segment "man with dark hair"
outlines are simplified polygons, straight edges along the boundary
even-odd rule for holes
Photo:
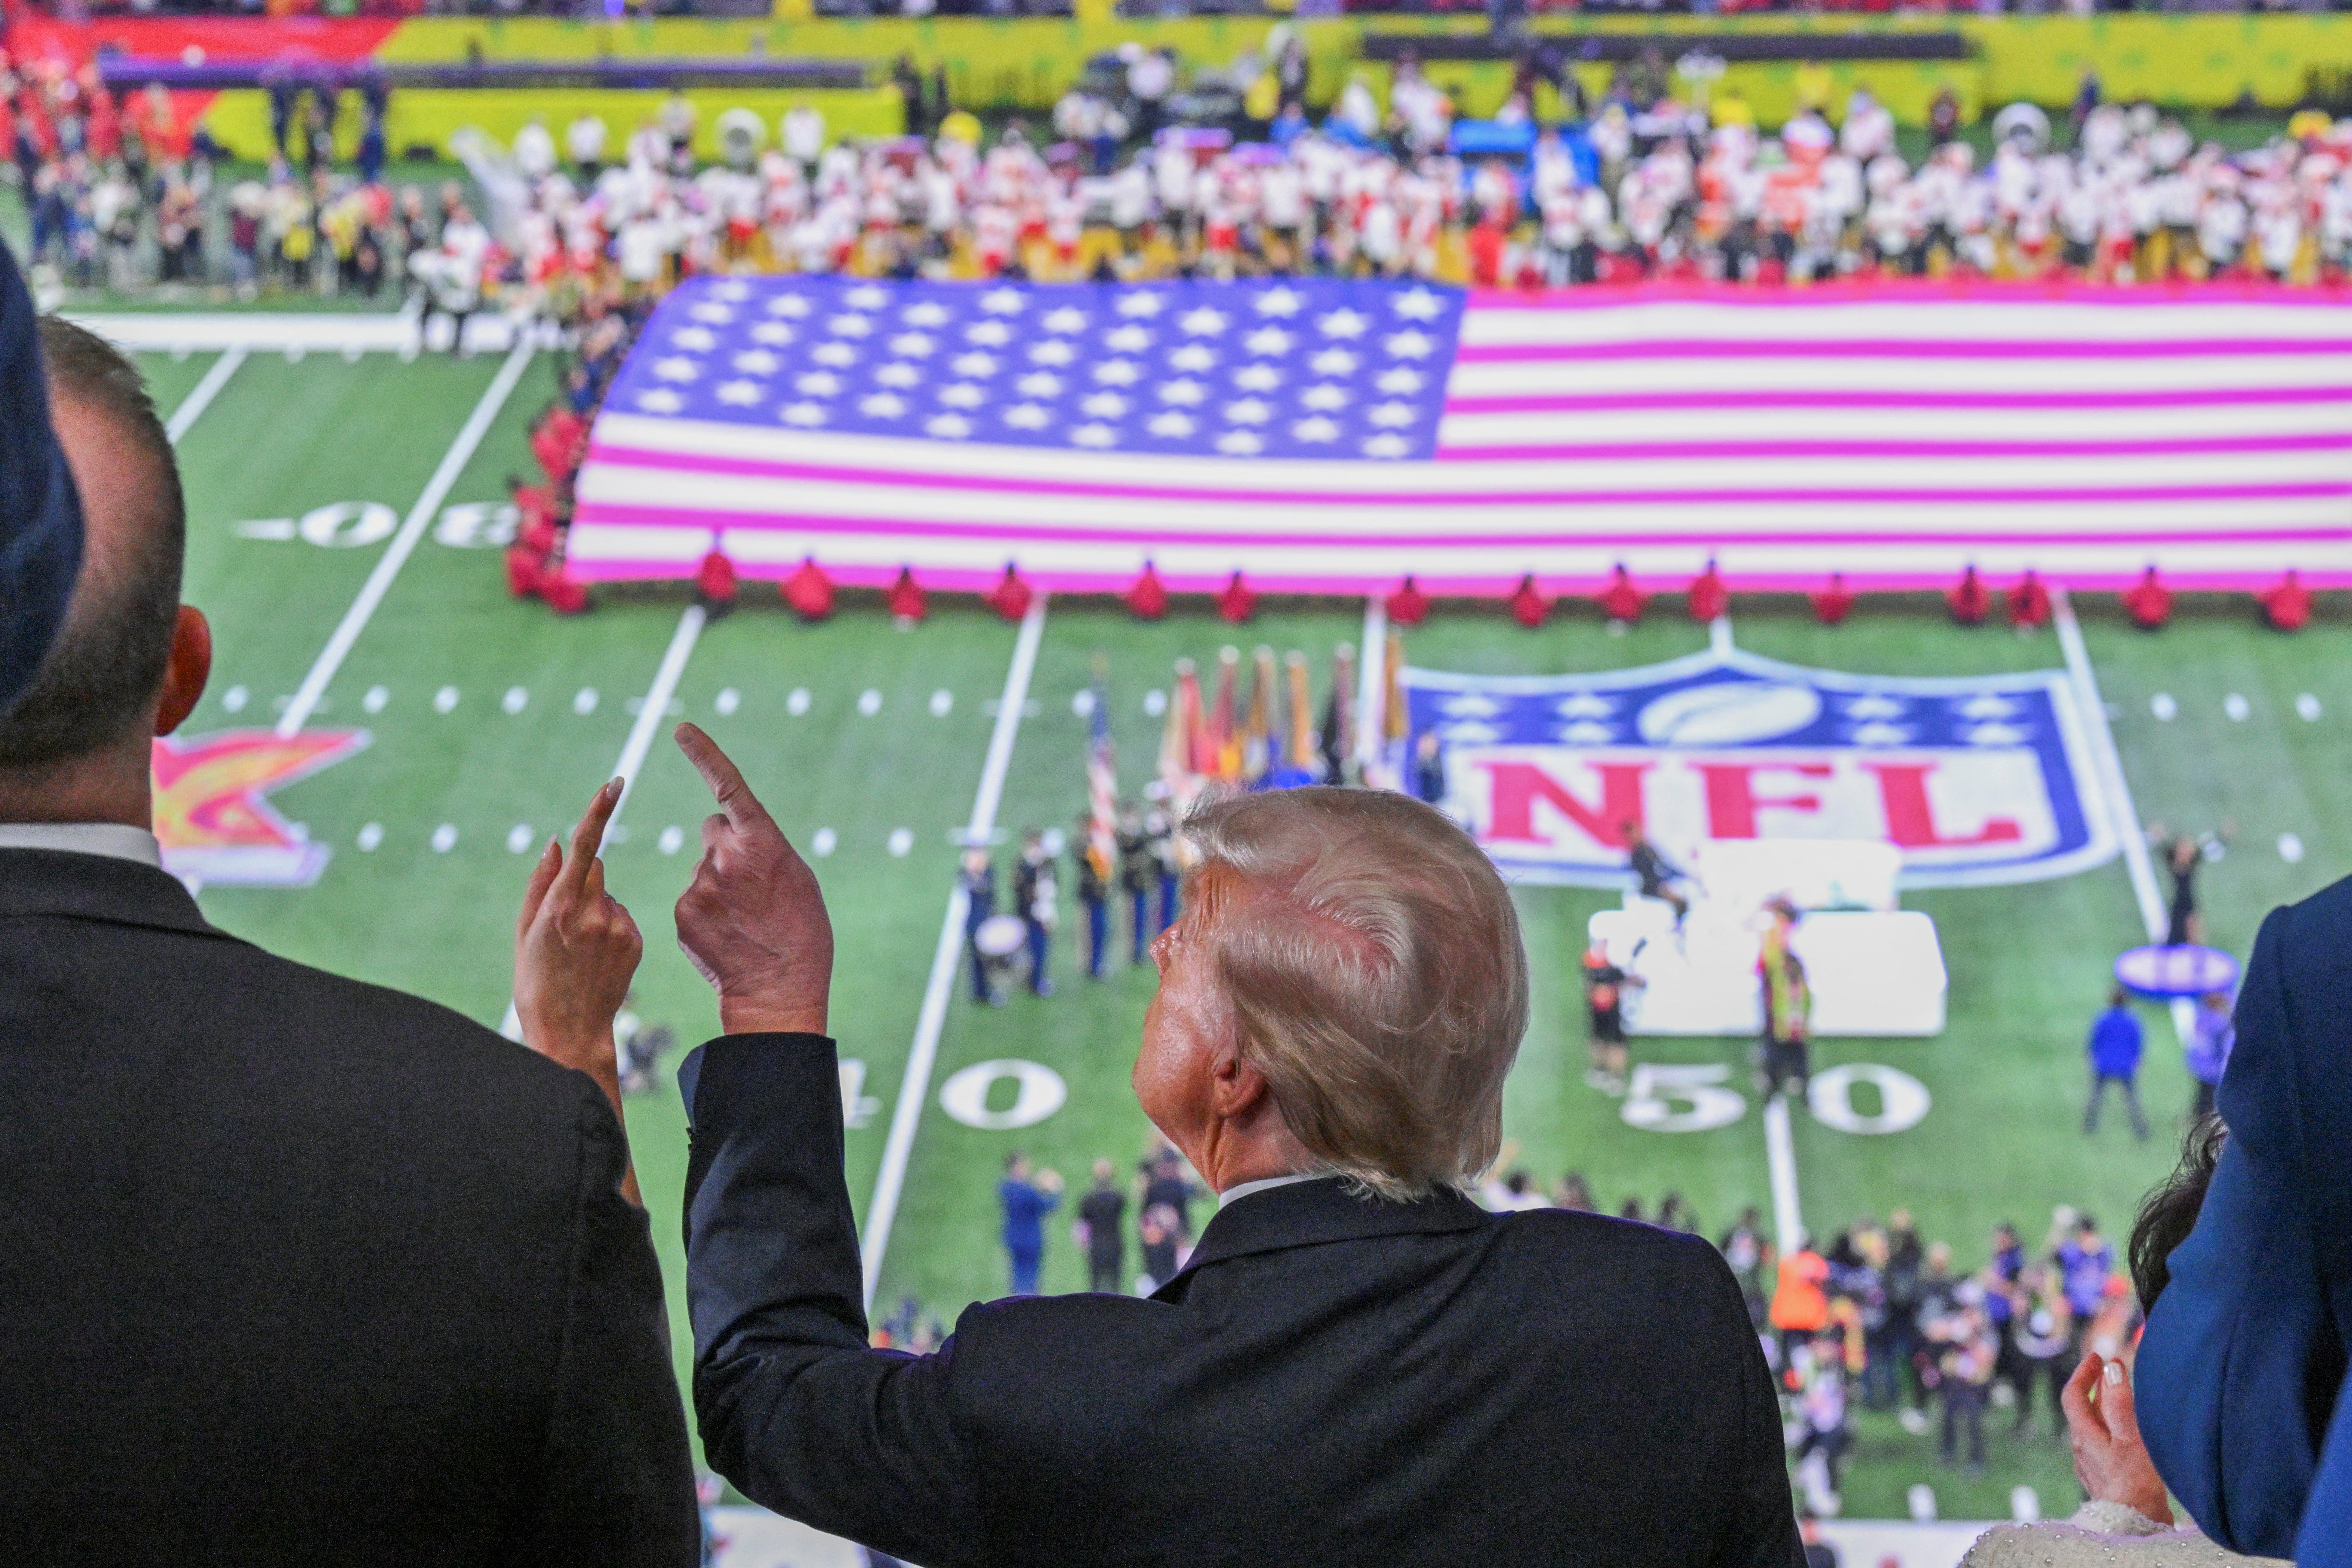
[[[211,927],[162,861],[151,824],[151,738],[177,728],[201,696],[212,651],[205,617],[179,602],[184,517],[171,447],[134,368],[89,331],[49,319],[39,323],[56,434],[79,488],[89,542],[58,643],[0,731],[0,1046],[11,1088],[0,1112],[0,1254],[9,1260],[8,1311],[0,1315],[0,1471],[16,1479],[15,1506],[0,1514],[0,1561],[693,1563],[698,1537],[689,1460],[646,1214],[628,1198],[616,1089],[552,1064],[440,1006],[278,960]],[[93,1507],[81,1482],[95,1474],[122,1480]],[[616,1075],[604,1008],[602,1068]]]
[[[31,300],[5,245],[0,245],[0,714],[5,714],[31,680],[64,618],[80,558],[82,528],[79,500],[63,455],[49,425]]]

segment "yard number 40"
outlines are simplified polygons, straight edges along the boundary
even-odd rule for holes
[[[1725,1083],[1733,1070],[1727,1064],[1642,1064],[1633,1068],[1621,1114],[1627,1125],[1661,1132],[1697,1132],[1726,1127],[1742,1119],[1748,1106],[1746,1097]],[[1856,1063],[1831,1067],[1811,1077],[1807,1103],[1816,1121],[1840,1131],[1876,1136],[1907,1130],[1924,1120],[1933,1101],[1925,1085],[1909,1074],[1878,1064]],[[1881,1109],[1865,1114],[1853,1104],[1853,1087],[1867,1082],[1876,1090]]]

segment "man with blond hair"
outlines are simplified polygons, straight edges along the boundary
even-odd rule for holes
[[[1488,1214],[1467,1198],[1500,1148],[1503,1089],[1528,1021],[1528,972],[1512,899],[1489,859],[1440,811],[1396,794],[1318,787],[1213,803],[1185,825],[1196,856],[1181,920],[1152,944],[1160,976],[1131,1079],[1142,1109],[1220,1196],[1188,1264],[1145,1300],[1089,1294],[975,1304],[932,1355],[869,1350],[827,1011],[833,939],[816,880],[719,749],[689,724],[678,739],[718,797],[701,862],[676,912],[680,942],[716,987],[725,1036],[697,1050],[678,1075],[693,1128],[686,1210],[697,1406],[709,1462],[756,1502],[929,1568],[1002,1563],[1659,1564],[1788,1565],[1801,1563],[1770,1379],[1732,1273],[1705,1241],[1582,1213]]]

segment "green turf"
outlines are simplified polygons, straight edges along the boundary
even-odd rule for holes
[[[685,603],[677,593],[607,595],[592,616],[568,621],[506,598],[497,552],[440,544],[428,533],[352,650],[313,723],[367,728],[373,745],[274,797],[335,857],[314,889],[206,889],[211,918],[288,955],[425,994],[495,1025],[509,994],[511,916],[530,855],[613,770]],[[954,870],[953,832],[968,818],[1016,629],[964,600],[939,600],[924,625],[901,630],[857,595],[827,624],[802,626],[761,587],[702,634],[674,708],[712,730],[804,849],[828,828],[837,847],[817,862],[836,925],[835,1030],[877,1104],[846,1138],[851,1193],[862,1214],[873,1186]],[[1919,1077],[1936,1102],[1918,1128],[1877,1139],[1796,1121],[1796,1155],[1807,1219],[1822,1231],[1904,1205],[1973,1268],[1991,1224],[2011,1218],[2037,1238],[2054,1203],[2088,1206],[2116,1229],[2169,1159],[2171,1120],[2189,1094],[2165,1017],[2151,1011],[2147,1097],[2160,1135],[2141,1147],[2113,1120],[2095,1142],[2079,1133],[2083,1037],[2115,952],[2142,933],[2121,862],[2050,883],[1913,894],[1937,921],[1952,983],[1950,1028],[1935,1041],[1830,1041],[1822,1060],[1878,1060]],[[234,525],[349,500],[382,501],[404,517],[492,377],[497,361],[254,357],[236,373],[182,447],[193,517],[188,596],[215,618],[219,672],[191,731],[268,724],[301,679],[382,552],[242,537]],[[2233,834],[2203,881],[2214,941],[2243,953],[2263,909],[2315,889],[2352,865],[2352,829],[2338,798],[2352,728],[2351,628],[2328,621],[2293,639],[2193,603],[2161,637],[2134,634],[2097,600],[2084,605],[2085,631],[2143,816]],[[1004,1152],[1020,1146],[1078,1181],[1097,1156],[1129,1170],[1148,1133],[1125,1083],[1152,975],[1119,961],[1103,983],[1083,979],[1067,876],[1055,997],[975,1007],[958,975],[881,1284],[885,1301],[910,1293],[944,1317],[1004,1288],[993,1188]],[[1517,892],[1535,980],[1534,1021],[1506,1103],[1515,1157],[1544,1182],[1580,1169],[1608,1206],[1679,1190],[1714,1233],[1747,1205],[1769,1208],[1759,1117],[1694,1135],[1637,1131],[1581,1081],[1584,1026],[1573,965],[1601,891],[1527,886]],[[1084,801],[1087,723],[1071,703],[1102,659],[1125,788],[1151,776],[1161,723],[1143,705],[1181,656],[1210,668],[1225,642],[1307,653],[1320,705],[1332,645],[1361,635],[1356,606],[1276,600],[1254,626],[1227,627],[1193,599],[1150,626],[1102,600],[1052,605],[998,823],[1067,826]],[[717,1026],[708,991],[676,949],[667,910],[688,874],[708,796],[665,739],[653,748],[608,855],[612,884],[646,931],[636,1005],[691,1046]],[[1733,614],[1739,645],[1780,658],[1874,674],[1944,674],[2058,667],[2056,638],[1952,629],[1931,603],[1872,605],[1829,630],[1790,604],[1739,602]],[[1436,668],[1538,673],[1651,663],[1704,647],[1706,637],[1670,598],[1623,636],[1573,605],[1531,633],[1493,610],[1445,605],[1408,638],[1413,662]],[[1911,1482],[1935,1484],[1946,1516],[2001,1517],[2019,1482],[2061,1510],[2074,1500],[2063,1447],[1999,1439],[1982,1480],[1939,1470],[1929,1444],[1871,1416],[1846,1489],[1850,1514],[1900,1517]],[[939,1084],[962,1066],[1005,1058],[1045,1063],[1071,1089],[1057,1115],[1013,1133],[962,1127],[938,1109]],[[670,1285],[682,1370],[687,1331],[675,1216],[685,1153],[668,1059],[661,1089],[631,1103],[631,1133]],[[498,500],[503,474],[528,468],[524,426],[551,384],[534,366],[447,499]],[[1637,1047],[1648,1060],[1742,1063],[1738,1042],[1665,1041]],[[209,366],[202,356],[145,361],[166,412]],[[1059,1222],[1049,1230],[1046,1288],[1076,1289],[1080,1264]],[[2178,703],[2169,723],[2148,711],[2158,690]],[[2290,831],[2305,851],[2290,864],[2275,846]],[[2304,691],[2320,699],[2317,721],[2295,715]]]

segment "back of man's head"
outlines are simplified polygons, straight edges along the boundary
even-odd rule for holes
[[[0,721],[0,771],[45,773],[119,744],[149,726],[171,649],[180,602],[185,535],[184,499],[172,446],[135,366],[97,334],[53,316],[39,321],[40,346],[58,431],[81,494],[88,542],[65,626],[22,698]]]
[[[1508,890],[1489,859],[1456,823],[1429,805],[1391,792],[1320,787],[1240,795],[1196,811],[1185,828],[1202,860],[1190,894],[1211,925],[1244,1056],[1264,1075],[1285,1124],[1323,1167],[1352,1176],[1385,1196],[1402,1199],[1475,1184],[1500,1150],[1502,1087],[1528,1025],[1529,986],[1519,927]]]

